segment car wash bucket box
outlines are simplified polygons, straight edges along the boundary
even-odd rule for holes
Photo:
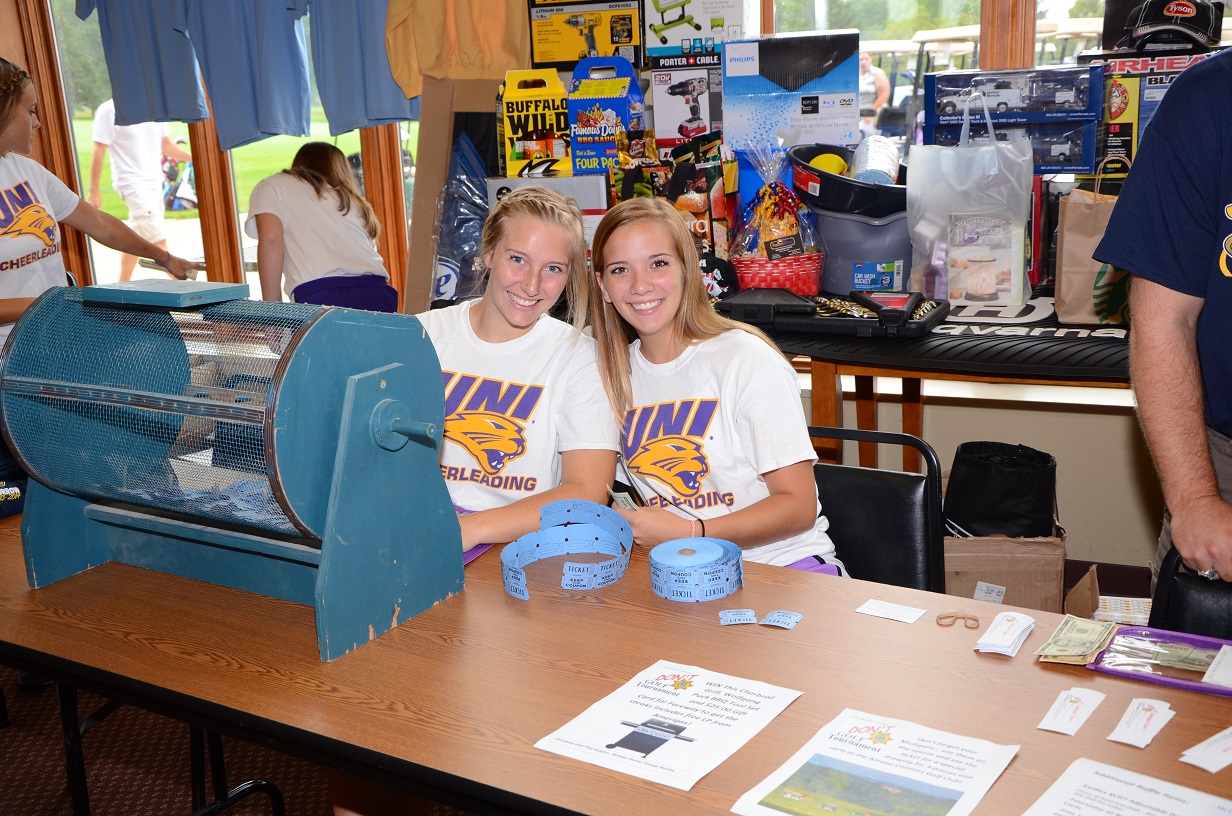
[[[543,177],[572,176],[573,170],[570,148],[568,96],[557,72],[549,69],[507,71],[498,101],[498,136],[504,160],[504,175],[508,177],[525,176]]]
[[[579,60],[572,76],[568,99],[568,114],[574,175],[607,174],[609,170],[620,166],[618,137],[628,141],[626,148],[632,158],[653,157],[655,153],[653,132],[647,127],[644,97],[630,62],[620,57],[599,57]]]

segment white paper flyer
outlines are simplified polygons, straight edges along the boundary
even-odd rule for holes
[[[677,788],[687,790],[748,741],[802,693],[691,666],[659,661],[592,706],[561,728],[537,742],[535,747]]]
[[[932,729],[911,722],[894,720],[848,709],[825,726],[786,763],[740,799],[731,810],[743,816],[776,816],[781,813],[846,813],[927,814],[931,816],[964,816],[970,813],[1020,749],[1018,745],[1002,745]]]
[[[1232,801],[1148,776],[1087,759],[1078,759],[1073,762],[1059,778],[1022,816],[1062,816],[1075,813],[1115,813],[1119,816],[1232,816]]]

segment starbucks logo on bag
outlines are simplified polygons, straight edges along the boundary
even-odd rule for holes
[[[1093,287],[1093,304],[1095,313],[1101,323],[1129,324],[1129,284],[1130,276],[1123,271],[1109,264],[1102,264],[1096,275]]]

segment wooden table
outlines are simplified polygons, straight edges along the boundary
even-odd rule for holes
[[[1052,316],[1042,322],[1019,325],[947,323],[922,338],[876,338],[773,332],[773,339],[786,354],[810,358],[812,424],[835,427],[842,425],[841,375],[854,375],[857,428],[877,429],[874,377],[899,378],[902,382],[902,432],[923,437],[923,405],[921,381],[927,379],[1011,384],[1129,388],[1128,343],[1125,329],[1061,327]],[[826,461],[841,462],[841,444],[834,440],[818,440],[819,455]],[[861,442],[859,449],[860,466],[877,467],[876,445]],[[918,453],[904,449],[904,470],[918,471]]]
[[[1032,610],[1039,624],[1016,659],[973,653],[977,630],[937,627],[933,614],[950,610],[976,612],[986,624],[1001,606],[749,563],[744,589],[724,601],[686,605],[657,598],[649,589],[647,555],[638,550],[626,577],[605,590],[572,592],[559,588],[559,565],[542,562],[530,567],[531,600],[518,601],[504,593],[495,550],[468,567],[465,591],[331,664],[319,661],[311,608],[110,562],[36,591],[27,588],[15,520],[0,521],[0,660],[237,736],[457,805],[493,811],[602,814],[727,813],[737,798],[774,770],[845,707],[1023,747],[976,813],[1019,814],[1076,758],[1086,757],[1226,796],[1232,780],[1177,761],[1181,752],[1232,723],[1232,700],[1100,676],[1082,668],[1037,664],[1031,655],[1061,618]],[[533,744],[661,658],[805,692],[764,730],[686,793],[533,748]],[[1177,715],[1144,751],[1105,740],[1134,696],[1165,699]],[[1102,690],[1108,697],[1075,738],[1035,729],[1058,692],[1075,685]],[[718,624],[720,608],[791,609],[805,616],[794,630]],[[869,597],[924,607],[930,612],[913,626],[851,612]]]

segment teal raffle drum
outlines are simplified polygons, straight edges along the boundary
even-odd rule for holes
[[[21,528],[29,584],[39,588],[111,560],[313,606],[321,657],[332,661],[463,589],[461,531],[438,464],[444,411],[439,360],[419,321],[412,316],[247,299],[247,285],[147,279],[109,286],[51,289],[24,313],[8,337],[0,380],[0,414],[9,448],[31,477]]]

